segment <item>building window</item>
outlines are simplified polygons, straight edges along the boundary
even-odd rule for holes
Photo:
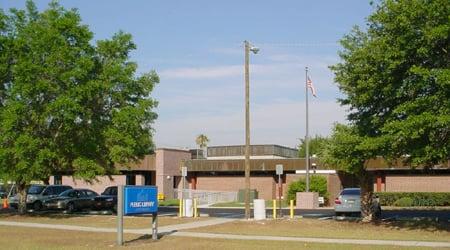
[[[126,185],[136,185],[136,176],[134,175],[126,175]]]
[[[62,185],[62,177],[61,175],[58,175],[54,176],[54,185]]]

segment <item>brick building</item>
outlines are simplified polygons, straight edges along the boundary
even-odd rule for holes
[[[244,168],[244,158],[245,146],[233,146],[208,147],[206,159],[197,159],[185,160],[183,164],[188,167],[188,174],[187,179],[190,189],[222,191],[237,191],[245,187]],[[368,161],[368,170],[374,175],[374,191],[383,192],[450,192],[450,162],[435,166],[431,169],[414,168],[400,161],[390,165],[381,158]],[[250,160],[251,175],[250,180],[252,189],[257,189],[260,198],[267,199],[273,199],[277,198],[278,177],[275,171],[277,164],[283,165],[284,171],[281,179],[282,193],[286,196],[288,186],[292,182],[304,177],[306,173],[305,158],[297,158],[297,150],[276,145],[252,145]],[[342,188],[359,186],[358,180],[354,177],[339,171],[324,168],[320,163],[319,159],[311,158],[310,174],[326,176],[329,195],[328,199],[333,200],[338,194]]]
[[[160,148],[155,150],[155,153],[151,155],[147,155],[140,163],[127,167],[117,167],[119,174],[110,176],[97,176],[95,180],[88,182],[79,179],[75,179],[72,175],[52,176],[49,182],[53,184],[60,184],[69,185],[75,188],[89,188],[99,193],[101,193],[107,186],[124,185],[154,185],[158,186],[158,192],[163,194],[168,198],[172,198],[174,195],[174,189],[176,189],[181,179],[180,174],[180,165],[183,160],[191,159],[191,152],[187,150],[172,149],[166,148]]]
[[[111,176],[99,176],[93,181],[88,183],[81,180],[77,180],[70,176],[55,176],[50,179],[50,183],[70,185],[74,187],[87,187],[101,193],[106,186],[121,185],[157,185],[159,193],[163,193],[168,198],[172,198],[176,189],[181,188],[181,166],[186,166],[188,170],[188,175],[186,179],[186,188],[209,191],[230,191],[235,192],[245,188],[244,167],[244,158],[245,146],[241,145],[227,146],[208,147],[206,157],[200,150],[183,150],[163,148],[156,149],[154,154],[146,156],[140,163],[129,167],[117,167],[120,174]],[[281,164],[284,170],[281,180],[282,191],[285,197],[289,184],[305,176],[306,168],[305,159],[297,157],[297,149],[290,148],[277,145],[252,145],[250,158],[251,176],[251,189],[257,189],[259,198],[268,199],[273,199],[277,198],[278,177],[275,171],[276,165]],[[374,177],[374,190],[384,192],[450,192],[450,162],[436,166],[431,169],[412,168],[400,162],[396,162],[391,166],[381,158],[369,161],[368,166]],[[329,200],[333,200],[342,188],[359,186],[357,179],[344,173],[330,169],[324,169],[321,165],[319,159],[311,158],[311,174],[322,175],[326,176],[329,195]]]

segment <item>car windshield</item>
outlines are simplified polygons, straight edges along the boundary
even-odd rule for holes
[[[107,188],[106,188],[104,192],[103,191],[102,195],[117,195],[117,187],[109,187]]]
[[[360,189],[344,189],[341,194],[342,195],[360,195]]]
[[[46,186],[31,186],[28,190],[28,194],[38,194],[42,192],[45,187]]]
[[[75,196],[74,190],[70,189],[68,190],[67,190],[59,194],[59,196],[66,196],[71,197]]]

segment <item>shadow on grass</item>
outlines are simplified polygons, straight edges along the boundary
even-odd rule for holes
[[[64,211],[53,211],[49,210],[41,211],[34,211],[30,210],[28,211],[24,214],[20,214],[16,211],[18,210],[10,209],[4,209],[0,210],[0,219],[2,218],[15,217],[22,217],[27,218],[25,217],[34,218],[42,218],[61,219],[74,218],[79,217],[83,217],[88,216],[93,214],[85,212],[67,213]],[[99,212],[98,214],[104,214],[100,212]]]
[[[130,244],[137,243],[141,241],[147,241],[149,240],[154,241],[151,234],[146,234],[137,238],[123,242],[126,244]],[[161,233],[158,233],[158,240],[160,240],[166,236],[170,235],[177,232],[177,230],[173,230],[173,231]]]
[[[384,227],[396,230],[421,230],[429,232],[450,232],[450,222],[442,220],[435,219],[429,218],[412,218],[408,219],[395,219],[380,221],[375,221],[371,223],[377,226]]]

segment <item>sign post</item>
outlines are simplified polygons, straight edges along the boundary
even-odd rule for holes
[[[152,214],[152,240],[158,240],[157,231],[157,221],[158,201],[157,197],[158,193],[156,186],[118,186],[118,193],[117,220],[117,245],[123,245],[123,215],[148,214]]]
[[[157,229],[157,213],[152,213],[152,238],[153,240],[157,240],[158,239],[157,232],[158,232]]]
[[[118,187],[117,210],[117,243],[119,246],[123,245],[123,211],[124,203],[123,205],[124,200],[123,197],[124,191],[124,187],[123,185],[119,185]]]
[[[185,207],[184,194],[185,184],[185,180],[187,176],[187,168],[188,167],[185,166],[181,167],[182,183],[181,201],[181,217],[184,217],[185,215]]]
[[[279,212],[279,218],[282,218],[281,199],[282,193],[281,175],[283,174],[283,165],[281,164],[277,164],[276,167],[276,173],[278,176],[278,194]]]

